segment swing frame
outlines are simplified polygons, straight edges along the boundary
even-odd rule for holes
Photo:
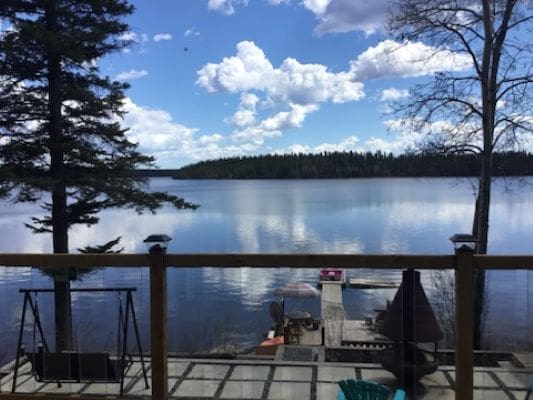
[[[119,303],[117,354],[120,350],[120,358],[112,360],[108,352],[50,352],[49,348],[44,335],[37,304],[33,297],[40,293],[55,293],[55,289],[19,289],[19,293],[24,293],[24,297],[17,348],[12,386],[12,393],[15,393],[21,357],[26,354],[32,365],[31,371],[38,382],[56,382],[60,388],[62,382],[107,382],[120,383],[120,394],[122,398],[124,391],[124,383],[126,368],[126,356],[128,356],[130,365],[132,361],[131,354],[127,353],[127,344],[129,320],[131,315],[137,347],[139,352],[146,389],[150,388],[149,384],[132,296],[136,289],[132,287],[122,288],[72,288],[69,292],[115,292],[119,294],[126,293],[126,301],[125,314],[123,311],[121,298]],[[37,352],[26,353],[22,342],[28,304],[33,315],[34,323],[34,336],[36,326],[41,338],[41,343]],[[44,365],[48,363],[53,367],[48,372]],[[99,368],[95,368],[96,363],[103,366],[104,372]]]

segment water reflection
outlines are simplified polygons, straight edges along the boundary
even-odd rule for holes
[[[151,185],[154,190],[168,190],[202,206],[197,211],[177,211],[168,207],[155,214],[138,215],[128,210],[115,210],[102,213],[100,223],[92,228],[78,227],[71,232],[71,249],[102,243],[121,235],[125,252],[144,252],[143,239],[151,233],[166,233],[173,237],[168,252],[329,253],[431,253],[450,254],[452,250],[448,239],[454,232],[469,232],[473,213],[473,193],[469,181],[452,179],[388,179],[281,181],[174,181],[167,179],[153,179]],[[205,268],[201,269],[170,269],[169,274],[169,308],[170,346],[173,351],[201,349],[222,345],[227,342],[226,332],[235,333],[239,346],[257,344],[269,323],[268,302],[274,298],[273,290],[288,281],[317,282],[317,269],[299,269]],[[531,332],[533,288],[532,275],[503,275],[492,271],[489,275],[489,305],[488,324],[491,337],[496,340],[513,336],[509,343],[525,342],[516,331]],[[533,187],[525,186],[514,192],[504,192],[502,181],[495,181],[492,203],[489,250],[493,253],[530,253],[533,236]],[[51,287],[50,279],[31,269],[0,269],[0,309],[5,310],[0,325],[1,346],[12,346],[22,302],[18,287]],[[48,235],[33,235],[23,225],[40,212],[37,206],[3,204],[0,214],[0,228],[7,239],[0,243],[1,252],[49,252],[51,239]],[[148,274],[145,269],[102,269],[83,277],[78,285],[96,287],[137,286],[135,300],[143,341],[148,337],[149,294]],[[117,299],[104,296],[90,297],[74,293],[73,304],[77,317],[75,324],[81,327],[86,319],[91,320],[90,335],[84,339],[84,346],[111,342],[115,327],[106,326],[106,321],[113,320]],[[364,318],[393,297],[395,290],[347,290],[343,293],[346,310],[351,318]],[[399,279],[399,271],[353,270],[349,276],[364,278]],[[319,301],[295,302],[291,306],[319,312]],[[42,298],[46,321],[53,321],[51,300]],[[429,274],[423,274],[423,284],[431,289]]]

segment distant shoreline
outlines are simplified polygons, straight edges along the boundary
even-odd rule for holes
[[[176,169],[143,169],[136,171],[136,176],[147,177],[170,177],[174,179],[229,180],[239,179],[246,180],[271,179],[331,179],[354,178],[427,178],[450,177],[468,177],[479,176],[481,160],[475,155],[467,154],[459,155],[433,154],[435,153],[393,155],[380,152],[373,153],[331,152],[332,153],[310,154],[264,155],[203,161]],[[524,152],[494,153],[492,176],[533,176],[533,154]]]
[[[210,177],[200,178],[196,177],[192,178],[175,177],[175,170],[164,170],[162,173],[161,170],[137,170],[135,175],[150,178],[171,178],[175,180],[208,180],[223,181],[221,180],[241,181],[264,180],[264,181],[285,180],[329,180],[352,179],[362,180],[363,179],[391,179],[436,178],[478,178],[474,175],[465,175],[461,176],[455,175],[437,175],[431,176],[427,175],[421,176],[416,175],[410,176],[375,176],[353,177],[328,177],[306,178],[294,178],[290,177],[286,178],[261,178],[257,177],[251,178],[214,178]],[[524,178],[533,177],[533,174],[528,174],[524,175],[493,175],[497,178]]]
[[[468,175],[460,176],[456,175],[422,176],[376,176],[354,177],[332,177],[300,178],[258,178],[210,178],[212,177],[204,178],[185,178],[159,175],[157,176],[146,176],[151,178],[164,177],[169,177],[174,180],[183,181],[193,180],[204,181],[210,180],[215,181],[261,181],[300,181],[323,180],[323,181],[330,180],[353,180],[376,179],[422,179],[453,178],[462,179],[469,178],[476,179],[479,177],[472,175]],[[527,175],[494,175],[494,178],[533,178],[533,174],[529,174]]]

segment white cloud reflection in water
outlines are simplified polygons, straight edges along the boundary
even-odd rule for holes
[[[380,253],[451,254],[452,246],[448,239],[453,233],[469,231],[473,212],[473,190],[466,180],[444,179],[380,179],[284,181],[174,181],[167,179],[153,179],[152,187],[173,192],[201,205],[197,211],[181,211],[165,208],[157,214],[138,215],[129,210],[113,210],[102,213],[100,223],[92,228],[77,227],[71,233],[71,250],[90,244],[100,244],[121,235],[125,252],[146,252],[141,240],[152,233],[167,233],[173,238],[169,248],[170,253],[239,253]],[[235,332],[251,341],[259,339],[269,323],[268,302],[274,298],[273,291],[287,281],[316,282],[317,269],[257,269],[239,268],[170,269],[169,274],[169,324],[174,335],[171,344],[176,351],[188,342],[180,337],[199,337],[212,342],[214,320],[232,326]],[[492,202],[489,250],[494,253],[530,253],[533,239],[533,186],[515,186],[515,192],[504,192],[502,181],[496,180]],[[491,334],[493,338],[504,338],[517,326],[514,309],[531,303],[533,284],[530,272],[524,279],[530,284],[526,288],[512,275],[503,279],[489,277]],[[50,252],[50,235],[33,235],[22,225],[39,211],[38,207],[4,204],[0,212],[0,230],[4,239],[0,244],[0,252]],[[147,318],[148,275],[130,270],[107,269],[86,277],[82,284],[94,286],[132,285],[138,287],[139,314]],[[346,290],[344,294],[346,309],[352,318],[362,318],[393,297],[395,290]],[[0,288],[32,283],[32,277],[0,269]],[[348,276],[399,280],[399,271],[349,270]],[[2,309],[19,310],[18,299],[13,305],[13,290],[0,294]],[[85,307],[83,297],[75,296],[75,307]],[[11,332],[11,328],[0,326],[2,334]],[[97,318],[96,308],[85,312]],[[525,313],[531,314],[533,307],[529,306]],[[190,325],[187,331],[176,328]],[[315,303],[300,306],[316,307]],[[430,283],[423,276],[424,285]],[[144,321],[140,329],[147,329]]]

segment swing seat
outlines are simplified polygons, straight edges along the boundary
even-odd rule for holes
[[[120,360],[111,359],[108,353],[92,353],[62,352],[58,353],[41,351],[34,353],[25,353],[32,364],[32,369],[36,375],[36,379],[40,382],[105,382],[120,382],[121,378],[120,367]]]
[[[31,371],[37,381],[42,382],[56,382],[60,388],[62,382],[85,382],[120,383],[120,398],[124,393],[125,368],[133,363],[131,354],[127,353],[128,321],[132,320],[146,390],[149,389],[149,385],[132,298],[132,292],[136,292],[136,288],[72,288],[70,292],[116,292],[119,297],[117,357],[111,358],[108,352],[50,352],[45,339],[39,315],[37,300],[37,293],[50,292],[55,292],[55,289],[18,289],[24,294],[24,298],[14,370],[11,392],[15,393],[17,389],[17,381],[21,355],[26,355],[32,367]],[[22,344],[27,306],[33,315],[34,323],[34,349],[35,347],[35,336],[38,330],[42,342],[37,352],[25,352]],[[126,304],[124,312],[122,305],[121,293],[126,293]],[[129,362],[125,361],[128,356]]]

